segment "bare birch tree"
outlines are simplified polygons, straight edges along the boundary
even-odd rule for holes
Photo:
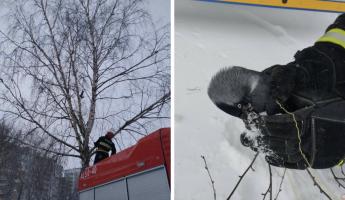
[[[1,111],[14,120],[28,131],[50,137],[57,144],[61,146],[64,151],[61,155],[77,157],[81,159],[82,168],[88,166],[93,152],[92,136],[98,131],[113,128],[117,133],[128,134],[134,138],[146,133],[147,128],[158,119],[169,118],[170,84],[170,38],[168,25],[158,28],[154,26],[149,14],[144,8],[142,0],[29,0],[24,3],[20,1],[16,2],[10,18],[11,27],[8,32],[2,31],[2,48],[3,68],[0,81],[2,92],[0,98],[2,102]]]

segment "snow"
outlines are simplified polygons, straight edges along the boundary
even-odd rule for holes
[[[175,4],[175,135],[175,200],[208,200],[213,199],[212,187],[200,155],[205,155],[211,174],[214,180],[218,199],[226,199],[234,186],[255,155],[253,151],[241,145],[239,137],[245,129],[241,120],[232,117],[218,109],[207,96],[207,87],[213,75],[219,70],[226,66],[242,66],[256,70],[262,70],[275,64],[284,64],[292,60],[296,51],[312,45],[324,32],[327,26],[334,21],[337,15],[333,13],[327,13],[264,8],[183,0],[177,0]],[[294,170],[287,170],[279,200],[287,200],[326,199],[313,184],[306,171]],[[262,193],[266,191],[269,183],[268,168],[263,156],[260,154],[254,165],[255,172],[250,170],[240,185],[232,199],[241,200],[262,199]],[[317,177],[325,190],[335,199],[340,199],[345,192],[338,187],[328,170],[313,170],[313,174]],[[284,169],[273,167],[273,197],[276,195]]]

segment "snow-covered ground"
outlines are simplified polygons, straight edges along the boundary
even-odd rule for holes
[[[210,200],[214,198],[210,182],[202,160],[200,156],[205,155],[215,183],[218,200],[226,199],[239,177],[247,167],[254,156],[254,152],[240,144],[239,136],[244,127],[241,121],[226,114],[214,106],[207,96],[207,87],[212,75],[225,66],[237,65],[257,70],[262,70],[277,63],[284,64],[292,60],[296,51],[311,45],[321,36],[328,25],[333,22],[338,14],[240,6],[184,0],[176,0],[175,17],[175,200]],[[306,171],[288,170],[278,200],[293,200],[326,199],[313,184]],[[237,190],[233,199],[238,200],[251,200],[262,199],[261,194],[267,189],[269,182],[269,176],[267,167],[262,154],[254,164],[255,172],[250,170]],[[338,187],[328,170],[313,170],[325,190],[332,195],[333,199],[340,199],[345,192]],[[273,198],[277,192],[283,171],[279,168],[273,168]]]

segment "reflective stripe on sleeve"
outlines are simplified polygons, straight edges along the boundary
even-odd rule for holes
[[[96,151],[101,152],[108,153],[108,151],[101,149],[98,148]]]
[[[318,42],[328,42],[336,44],[342,46],[344,49],[345,47],[345,31],[341,29],[337,28],[330,30],[317,41]]]
[[[112,147],[108,144],[104,142],[100,142],[99,145],[105,147],[103,148],[107,148],[109,151],[111,148]]]

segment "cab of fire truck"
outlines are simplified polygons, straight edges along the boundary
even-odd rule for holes
[[[162,128],[142,138],[134,145],[94,165],[87,168],[81,173],[78,184],[79,200],[170,200],[170,128]]]

